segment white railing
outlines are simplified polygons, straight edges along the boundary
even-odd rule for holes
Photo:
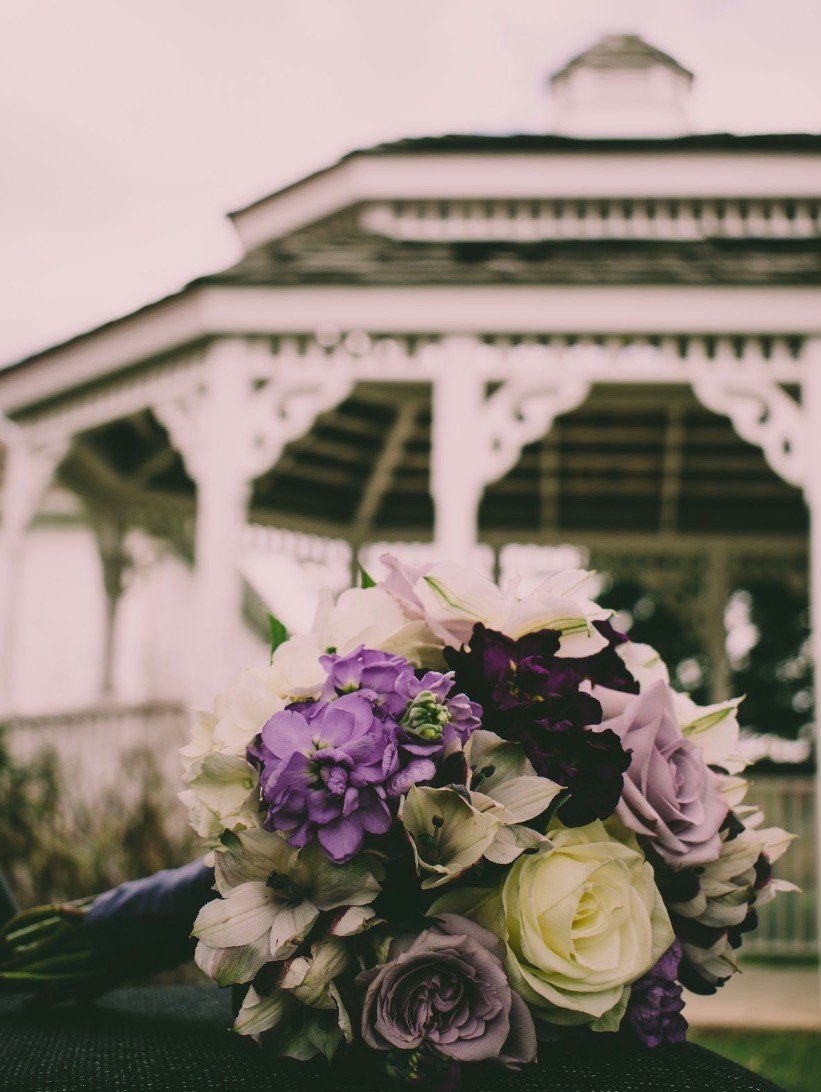
[[[744,938],[742,954],[781,957],[814,957],[818,951],[816,932],[817,865],[814,818],[814,779],[810,776],[761,776],[752,778],[747,797],[749,802],[757,804],[764,810],[765,826],[780,826],[798,836],[776,867],[777,875],[798,885],[802,893],[781,895],[759,912],[759,928]]]
[[[30,760],[43,751],[51,751],[57,756],[66,783],[75,797],[91,804],[107,793],[116,791],[127,805],[133,795],[128,770],[129,756],[141,751],[150,752],[169,789],[169,799],[173,800],[179,784],[180,766],[178,751],[188,736],[188,714],[182,706],[174,703],[149,703],[135,706],[103,706],[47,715],[7,717],[3,722],[6,732],[6,740],[12,755],[22,760]]]
[[[701,200],[666,198],[463,201],[406,201],[371,205],[361,213],[361,226],[368,231],[394,238],[413,241],[514,241],[531,242],[566,239],[625,239],[692,240],[715,238],[760,238],[797,239],[816,238],[821,232],[821,206],[817,200],[798,197],[791,199],[706,198]]]

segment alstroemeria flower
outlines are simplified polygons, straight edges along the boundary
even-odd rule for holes
[[[373,858],[364,855],[346,865],[333,865],[316,845],[298,851],[287,844],[282,835],[256,830],[241,832],[215,854],[216,886],[222,897],[207,904],[197,917],[192,934],[200,940],[195,954],[198,965],[221,985],[249,982],[269,960],[286,958],[309,932],[321,913],[345,907],[368,907],[380,891]],[[369,918],[362,914],[349,931],[356,932]]]
[[[466,748],[469,772],[470,803],[478,810],[489,810],[484,798],[496,805],[494,812],[504,823],[483,855],[496,864],[509,864],[527,849],[535,849],[544,838],[525,824],[544,814],[561,791],[561,787],[548,779],[538,776],[519,744],[503,740],[492,732],[477,731],[472,736]]]
[[[452,881],[479,861],[494,841],[504,824],[503,810],[487,797],[472,801],[469,793],[451,787],[439,788],[413,786],[401,802],[399,817],[410,839],[419,876],[424,889],[437,887]]]
[[[267,1033],[276,1031],[280,1055],[307,1062],[321,1053],[330,1061],[342,1040],[352,1041],[353,1033],[351,1022],[335,980],[349,969],[351,960],[345,945],[335,938],[326,938],[311,946],[310,956],[300,956],[284,964],[268,993],[261,994],[253,986],[248,990],[236,1019],[233,1030],[257,1041]]]

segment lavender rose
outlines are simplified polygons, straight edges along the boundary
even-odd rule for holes
[[[663,1044],[671,1045],[685,1041],[688,1024],[682,1013],[684,1002],[682,995],[682,986],[676,981],[682,956],[682,947],[677,939],[650,971],[633,985],[626,1013],[626,1023],[645,1046],[652,1048]]]
[[[522,998],[511,989],[504,968],[504,945],[494,934],[457,914],[444,913],[437,916],[437,924],[417,937],[408,947],[395,944],[391,960],[359,975],[356,982],[365,990],[361,1028],[364,1041],[371,1049],[413,1051],[424,1048],[461,1063],[495,1059],[512,1068],[536,1060],[536,1036],[532,1017]]]
[[[616,813],[623,823],[637,834],[648,838],[664,861],[673,868],[702,865],[717,859],[721,850],[720,829],[729,809],[721,796],[721,781],[706,765],[700,748],[683,737],[678,725],[672,689],[660,680],[635,697],[597,687],[593,692],[603,706],[604,718],[600,728],[613,730],[632,757],[624,779],[624,789]]]

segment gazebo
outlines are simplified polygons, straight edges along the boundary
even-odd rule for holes
[[[804,585],[809,561],[811,599],[821,599],[821,136],[689,134],[685,112],[692,75],[673,59],[634,36],[608,37],[552,76],[556,128],[548,134],[436,136],[367,148],[229,215],[244,249],[238,263],[132,314],[16,363],[0,373],[5,461],[1,557],[6,583],[0,632],[7,711],[20,609],[14,577],[31,523],[53,479],[77,495],[101,550],[109,630],[100,686],[110,690],[114,625],[130,528],[141,528],[192,567],[188,666],[179,686],[179,701],[209,702],[238,666],[239,634],[279,603],[264,559],[285,556],[340,587],[387,543],[411,553],[468,559],[497,574],[540,572],[562,543],[583,547],[596,568],[638,576],[681,609],[709,647],[714,698],[727,693],[724,611],[729,589],[751,571]],[[821,665],[821,633],[815,634],[815,663]]]

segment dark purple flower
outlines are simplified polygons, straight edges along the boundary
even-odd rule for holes
[[[525,749],[537,772],[569,790],[571,796],[559,807],[559,816],[566,826],[584,826],[596,819],[606,820],[616,809],[623,791],[624,773],[630,765],[630,753],[625,751],[618,737],[609,730],[594,731],[588,728],[578,728],[568,722],[543,726],[544,732],[541,738],[537,736]]]
[[[274,714],[262,729],[261,741],[248,754],[261,765],[260,788],[263,801],[267,806],[266,829],[288,831],[290,844],[303,847],[317,837],[330,858],[340,864],[351,859],[361,847],[366,833],[385,834],[392,822],[385,785],[399,767],[397,746],[393,733],[375,714],[371,701],[359,694],[349,694],[334,701],[287,709]]]
[[[365,990],[361,1026],[364,1042],[374,1050],[415,1052],[427,1049],[462,1063],[494,1059],[512,1068],[536,1060],[536,1036],[532,1017],[523,999],[511,989],[504,968],[504,945],[494,934],[456,914],[439,914],[436,924],[406,945],[395,943],[389,961],[359,975],[356,983]]]
[[[588,657],[570,660],[578,675],[595,685],[604,686],[612,690],[635,694],[639,692],[639,685],[616,650],[618,646],[628,642],[627,636],[614,628],[609,620],[593,622],[602,635],[608,639],[609,644],[597,653]]]
[[[682,1014],[684,1006],[681,984],[677,980],[682,954],[681,944],[676,940],[650,971],[633,985],[626,1013],[626,1023],[644,1045],[650,1048],[685,1042],[688,1023]]]
[[[515,640],[477,623],[469,644],[461,650],[445,648],[445,659],[455,671],[457,687],[476,699],[483,708],[483,726],[504,738],[519,741],[538,773],[569,789],[571,795],[559,812],[567,825],[583,825],[597,818],[606,819],[616,808],[623,787],[623,774],[631,761],[615,734],[590,730],[602,720],[601,704],[587,691],[593,676],[636,687],[611,645],[591,658],[573,659],[558,656],[560,634],[546,629]],[[620,666],[610,663],[609,654]]]

